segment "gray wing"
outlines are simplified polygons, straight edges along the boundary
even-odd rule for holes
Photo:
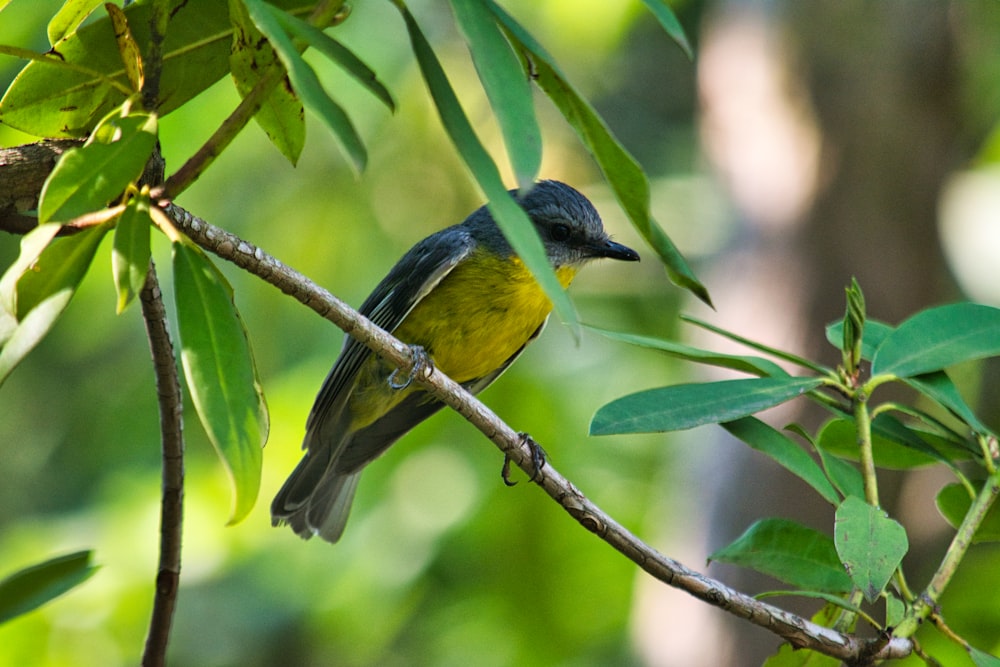
[[[375,324],[386,331],[393,332],[419,301],[435,287],[452,269],[469,255],[475,244],[471,236],[457,225],[441,231],[421,241],[402,257],[364,302],[359,310]],[[326,438],[317,436],[331,428],[343,428],[344,424],[339,423],[358,370],[372,353],[368,348],[350,336],[346,336],[343,349],[320,389],[306,424],[307,433],[303,447],[311,450],[322,445]]]

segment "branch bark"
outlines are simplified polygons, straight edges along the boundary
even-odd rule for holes
[[[155,372],[157,393],[159,403],[162,457],[160,549],[152,614],[142,661],[143,667],[160,667],[164,664],[173,614],[176,603],[180,575],[184,471],[184,448],[181,391],[173,347],[166,319],[166,313],[154,266],[151,261],[144,288],[139,295]]]
[[[774,633],[798,648],[809,648],[840,659],[851,665],[868,665],[880,660],[905,657],[913,651],[910,639],[886,637],[863,639],[817,625],[806,619],[743,594],[662,554],[635,536],[592,502],[547,462],[537,475],[531,450],[524,437],[505,423],[486,406],[455,382],[432,367],[422,366],[414,376],[415,381],[474,425],[541,487],[556,502],[585,528],[599,537],[655,578]],[[268,282],[313,310],[408,374],[414,371],[414,358],[409,347],[373,324],[345,303],[309,279],[252,244],[226,231],[211,225],[172,203],[162,202],[162,208],[178,229],[203,248]]]

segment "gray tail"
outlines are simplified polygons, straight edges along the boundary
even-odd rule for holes
[[[333,544],[338,541],[344,530],[360,476],[360,470],[344,473],[331,470],[327,459],[308,452],[292,473],[276,496],[271,506],[272,524],[276,526],[287,524],[302,538],[308,539],[316,535]]]

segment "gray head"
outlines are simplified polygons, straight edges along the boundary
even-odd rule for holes
[[[590,259],[603,257],[635,262],[640,257],[635,251],[621,244],[611,241],[604,230],[600,216],[590,201],[575,189],[558,181],[547,180],[539,182],[525,197],[519,197],[517,189],[509,192],[526,211],[537,229],[550,260],[555,267],[581,264]],[[498,252],[504,254],[513,253],[510,247],[484,207],[468,218],[467,223],[477,230],[480,242],[490,245]]]

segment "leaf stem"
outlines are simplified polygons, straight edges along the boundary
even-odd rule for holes
[[[871,419],[867,402],[868,396],[862,388],[856,392],[852,400],[860,455],[860,459],[866,500],[872,506],[879,507],[879,501],[876,472],[873,454]]]

